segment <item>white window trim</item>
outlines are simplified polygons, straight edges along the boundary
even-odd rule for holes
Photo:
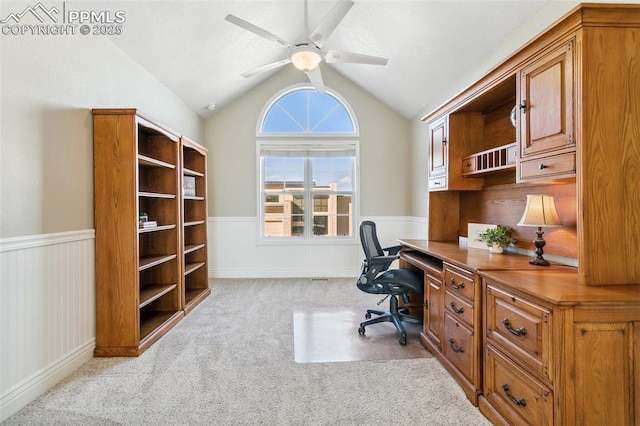
[[[264,134],[260,133],[266,114],[275,103],[282,97],[291,92],[306,89],[314,89],[308,84],[298,84],[286,88],[275,94],[264,106],[259,116],[256,129],[256,163],[257,177],[256,188],[258,213],[257,228],[258,237],[257,241],[259,245],[355,245],[359,240],[357,228],[360,215],[360,161],[359,126],[352,108],[344,98],[330,88],[326,87],[326,92],[337,99],[346,109],[354,126],[354,134],[298,134]],[[355,172],[353,190],[353,202],[352,223],[353,235],[348,237],[339,236],[329,237],[316,236],[296,237],[264,237],[264,215],[262,185],[264,179],[261,153],[265,148],[285,145],[290,144],[298,148],[306,146],[317,148],[341,145],[355,150]],[[305,214],[305,228],[307,218]]]

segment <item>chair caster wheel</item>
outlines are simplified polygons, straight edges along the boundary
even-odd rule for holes
[[[407,343],[407,338],[406,334],[402,334],[399,340],[400,345],[405,346]]]
[[[371,318],[371,313],[367,312],[365,315],[365,319],[367,319],[367,320]]]
[[[361,335],[365,335],[365,327],[361,325],[358,329],[359,334]]]

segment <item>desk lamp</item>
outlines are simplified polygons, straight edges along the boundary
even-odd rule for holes
[[[547,195],[527,195],[527,201],[525,210],[518,226],[533,226],[537,227],[537,237],[533,242],[536,248],[536,258],[530,260],[530,264],[541,266],[549,266],[549,262],[543,258],[543,247],[546,243],[542,236],[543,234],[542,227],[556,227],[562,225],[555,207],[553,196]]]

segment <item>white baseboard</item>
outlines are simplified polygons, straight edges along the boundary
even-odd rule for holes
[[[32,401],[59,382],[92,358],[95,347],[95,338],[73,351],[56,362],[34,374],[30,377],[17,384],[2,394],[0,398],[0,422],[4,421]]]

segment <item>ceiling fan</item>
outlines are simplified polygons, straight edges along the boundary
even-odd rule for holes
[[[324,44],[354,4],[352,0],[340,0],[312,31],[305,26],[307,33],[298,38],[295,43],[291,43],[249,22],[230,14],[226,16],[225,20],[268,40],[275,42],[288,49],[289,53],[287,58],[252,69],[242,74],[245,78],[260,73],[275,69],[291,63],[297,68],[305,72],[314,88],[323,93],[325,89],[319,65],[323,58],[326,63],[355,63],[362,64],[385,65],[389,62],[387,58],[372,56],[356,53],[333,50],[324,50]],[[308,18],[307,5],[307,0],[305,0],[305,24]]]

